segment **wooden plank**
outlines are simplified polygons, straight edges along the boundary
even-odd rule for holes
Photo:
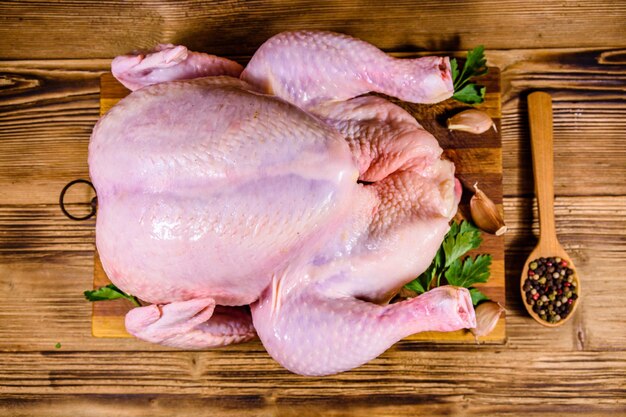
[[[47,396],[65,396],[61,407],[48,403],[50,409],[84,409],[93,410],[87,400],[94,399],[93,415],[129,408],[129,415],[161,415],[177,406],[177,414],[189,407],[188,398],[194,406],[203,404],[211,415],[228,410],[246,415],[366,415],[377,411],[382,415],[421,415],[430,411],[438,415],[518,415],[520,409],[530,409],[529,415],[591,415],[602,412],[617,416],[625,411],[626,352],[572,352],[560,354],[551,351],[535,352],[520,361],[519,350],[490,348],[420,352],[405,349],[405,341],[391,352],[354,371],[323,378],[308,378],[289,373],[274,363],[262,352],[104,352],[100,353],[56,352],[45,355],[38,353],[0,353],[0,410],[20,410],[20,399],[26,399],[25,410],[37,412],[45,405]],[[204,403],[192,402],[199,397],[204,398]]]
[[[90,133],[98,117],[99,66],[107,67],[109,63],[99,62],[78,63],[74,61],[27,62],[5,62],[0,64],[0,151],[0,202],[16,204],[53,203],[58,200],[59,193],[65,184],[76,178],[88,178],[87,150]],[[68,194],[68,202],[82,202],[91,199],[88,187],[77,187]]]
[[[108,417],[123,412],[123,416],[168,417],[175,415],[242,417],[273,416],[326,416],[339,417],[373,415],[383,417],[417,416],[444,417],[452,416],[481,417],[487,414],[496,417],[507,417],[519,415],[520,410],[524,409],[524,416],[533,417],[566,416],[603,417],[614,415],[623,415],[626,409],[621,403],[591,399],[585,401],[579,400],[572,403],[558,403],[548,400],[544,403],[534,402],[529,406],[519,396],[496,403],[481,404],[481,400],[457,394],[431,396],[415,392],[410,395],[393,394],[368,396],[328,396],[322,389],[317,396],[303,399],[276,397],[270,392],[266,397],[254,396],[230,396],[223,398],[208,397],[202,394],[151,394],[137,393],[121,395],[109,394],[91,394],[69,395],[52,394],[40,395],[7,395],[0,399],[0,411],[14,417],[63,417],[76,414],[76,410],[89,410],[89,417]]]
[[[626,149],[621,132],[626,128],[626,103],[623,98],[626,91],[626,53],[622,50],[534,51],[525,50],[512,53],[501,51],[493,51],[487,55],[490,62],[503,68],[503,88],[505,92],[503,104],[503,147],[505,151],[503,158],[504,170],[507,174],[504,179],[505,195],[529,195],[533,193],[533,184],[527,118],[526,94],[530,91],[541,89],[549,92],[553,97],[554,129],[555,195],[626,195],[626,181],[613,181],[612,185],[608,178],[626,178]],[[594,175],[588,175],[591,169]]]
[[[2,239],[0,239],[0,253],[22,253],[68,251],[89,251],[93,250],[95,219],[79,222],[71,220],[63,214],[57,203],[53,205],[38,205],[30,206],[14,205],[0,206],[0,226],[2,233]],[[77,215],[89,213],[88,204],[67,204],[67,210]]]
[[[445,157],[454,162],[457,176],[463,184],[469,185],[469,180],[481,183],[482,190],[497,201],[502,200],[502,183],[493,179],[502,179],[502,159],[500,131],[496,129],[490,130],[481,136],[449,131],[441,122],[447,116],[469,107],[450,99],[436,105],[416,105],[392,99],[415,117],[423,126],[437,137],[441,145],[445,150]],[[95,337],[130,337],[124,327],[124,316],[132,307],[122,299],[113,302],[97,303],[93,306],[92,332]],[[492,332],[477,339],[467,329],[453,332],[425,332],[409,336],[410,340],[452,343],[474,343],[478,340],[484,343],[503,343],[506,338],[506,317],[504,314]],[[505,306],[504,255],[504,237],[490,236],[489,252],[497,259],[492,264],[490,281],[478,287],[491,299]],[[481,79],[481,83],[486,86],[489,95],[483,104],[478,107],[488,112],[499,127],[501,114],[500,103],[500,70],[492,67],[487,76]],[[131,92],[124,87],[108,72],[100,77],[100,115],[104,114],[120,100]],[[94,288],[98,288],[109,283],[96,250],[94,257]],[[466,197],[461,204],[467,206],[468,201]],[[463,211],[468,212],[467,207]]]
[[[313,0],[251,2],[240,0],[225,0],[216,4],[212,2],[118,1],[101,2],[0,2],[0,40],[0,56],[8,59],[91,58],[111,57],[140,48],[150,48],[159,42],[184,43],[195,50],[205,50],[222,55],[250,55],[269,37],[284,30],[315,29],[340,31],[369,41],[386,50],[466,50],[482,43],[489,49],[584,47],[607,46],[624,46],[626,37],[626,5],[619,1],[562,2],[557,0],[529,0],[523,4],[493,0],[443,2],[434,0],[417,1],[405,0],[390,3],[359,0],[318,2]]]

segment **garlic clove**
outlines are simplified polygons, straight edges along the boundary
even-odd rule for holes
[[[505,310],[500,304],[492,301],[487,301],[480,304],[475,308],[476,322],[476,327],[469,330],[477,337],[488,335],[496,326],[500,316]]]
[[[447,120],[447,126],[449,130],[456,130],[476,134],[480,134],[495,126],[494,122],[486,112],[475,109],[468,109],[453,116]]]
[[[473,187],[475,192],[470,201],[470,210],[473,221],[480,229],[489,233],[499,236],[503,234],[507,231],[507,227],[500,212],[494,202],[482,191],[478,187],[476,182]]]

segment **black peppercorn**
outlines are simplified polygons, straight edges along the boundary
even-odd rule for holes
[[[572,277],[574,271],[568,267],[568,262],[558,257],[541,257],[529,263],[528,276],[524,281],[523,290],[525,295],[524,299],[534,312],[538,314],[542,320],[552,323],[555,323],[565,318],[570,314],[573,302],[578,298],[575,282]]]

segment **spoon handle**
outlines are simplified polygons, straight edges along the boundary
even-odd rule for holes
[[[544,92],[533,92],[528,97],[528,108],[530,127],[534,180],[539,214],[540,234],[539,244],[545,247],[554,247],[558,245],[556,235],[554,213],[553,158],[552,103],[551,96]]]

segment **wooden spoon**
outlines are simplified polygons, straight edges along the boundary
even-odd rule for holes
[[[545,327],[557,327],[568,321],[573,315],[579,303],[581,294],[581,286],[573,262],[558,241],[555,228],[554,208],[553,171],[553,143],[552,120],[552,105],[551,96],[544,92],[533,92],[528,97],[528,109],[530,125],[534,180],[539,214],[540,235],[538,244],[529,256],[525,263],[521,277],[520,288],[523,302],[530,316]],[[541,257],[559,257],[568,262],[568,268],[574,269],[573,280],[576,284],[577,299],[573,301],[570,312],[567,317],[555,323],[550,323],[541,319],[527,302],[523,288],[524,282],[528,276],[529,263]]]

